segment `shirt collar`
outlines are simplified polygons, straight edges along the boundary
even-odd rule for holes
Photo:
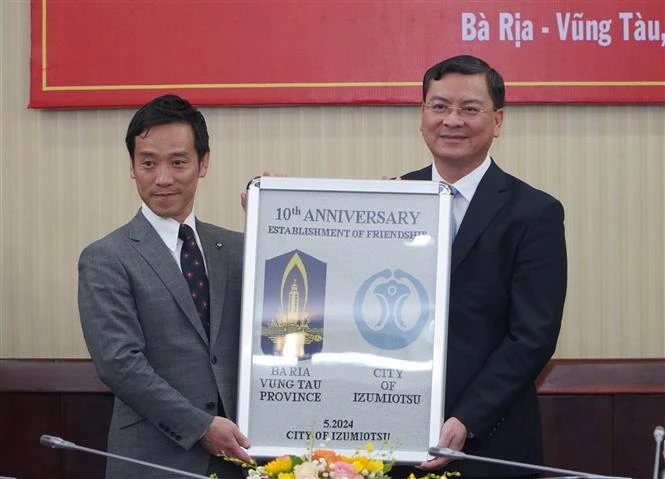
[[[464,197],[469,202],[471,201],[482,178],[491,165],[491,158],[488,153],[485,159],[481,164],[468,174],[452,184],[462,197]],[[434,163],[432,166],[432,181],[441,182],[447,183],[439,174]]]
[[[144,216],[149,222],[160,236],[167,247],[174,253],[177,251],[178,237],[180,223],[172,218],[162,217],[154,213],[144,201],[142,204],[141,210]],[[185,220],[184,223],[190,226],[194,231],[197,237],[195,214],[192,211]]]

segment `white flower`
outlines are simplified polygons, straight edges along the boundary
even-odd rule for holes
[[[316,465],[310,462],[305,462],[295,466],[294,469],[294,474],[296,479],[318,479],[318,470]]]

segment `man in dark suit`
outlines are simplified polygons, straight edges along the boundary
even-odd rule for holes
[[[454,187],[453,214],[456,232],[452,247],[445,410],[438,446],[463,451],[468,454],[538,464],[543,462],[540,417],[534,381],[554,352],[561,324],[567,281],[567,265],[562,206],[555,198],[502,171],[488,154],[493,139],[499,136],[504,116],[504,83],[500,74],[479,58],[465,55],[447,59],[431,67],[424,76],[421,115],[421,132],[433,156],[433,165],[405,174],[401,179],[444,181]],[[465,479],[476,478],[529,476],[533,471],[478,462],[436,458],[419,466],[425,470],[436,471],[445,465],[446,469],[460,471]]]
[[[85,340],[100,377],[116,396],[108,439],[108,452],[199,474],[218,473],[220,477],[229,478],[243,476],[239,468],[217,457],[220,453],[246,461],[251,460],[245,449],[250,443],[235,424],[243,247],[243,235],[201,222],[194,216],[193,207],[198,180],[206,175],[209,162],[208,133],[203,115],[185,100],[173,95],[164,95],[148,103],[136,112],[125,135],[130,157],[130,175],[134,180],[143,203],[140,210],[130,222],[84,249],[79,259],[79,310]],[[106,479],[181,477],[124,461],[108,459]]]

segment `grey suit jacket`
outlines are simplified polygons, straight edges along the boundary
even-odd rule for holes
[[[84,249],[79,260],[79,312],[85,340],[100,377],[116,396],[108,439],[108,452],[206,475],[211,456],[197,443],[220,408],[218,402],[221,397],[223,409],[231,420],[235,420],[236,404],[243,245],[243,235],[197,221],[197,229],[203,248],[209,275],[211,335],[208,341],[191,296],[188,286],[176,262],[156,231],[140,211],[130,222]],[[106,478],[168,478],[164,472],[109,458]]]

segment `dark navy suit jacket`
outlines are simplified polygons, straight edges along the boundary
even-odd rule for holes
[[[452,245],[447,365],[445,388],[445,417],[458,417],[473,435],[465,444],[464,453],[524,462],[542,464],[542,442],[539,410],[534,381],[554,352],[560,328],[567,284],[567,262],[564,231],[564,212],[561,203],[551,196],[504,172],[493,162],[481,180]],[[454,461],[446,469],[460,471],[463,477],[502,477],[528,474],[533,472],[472,461]],[[431,180],[432,166],[401,176],[405,180]]]

